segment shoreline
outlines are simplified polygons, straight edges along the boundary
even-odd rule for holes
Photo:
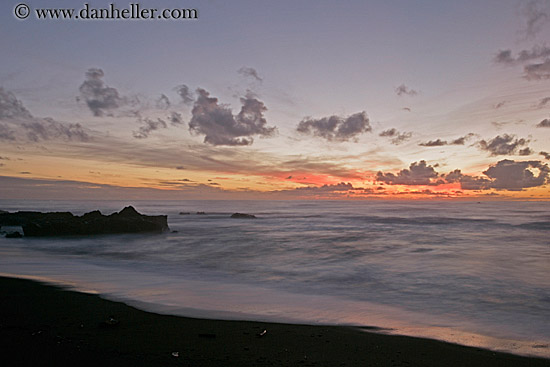
[[[292,365],[315,366],[358,366],[363,365],[400,366],[550,366],[550,359],[521,356],[415,337],[373,333],[371,329],[345,326],[305,325],[247,321],[228,321],[192,318],[159,314],[139,310],[120,302],[106,300],[96,295],[78,292],[26,279],[0,277],[0,350],[20,365],[65,365],[94,366],[100,363],[122,366],[288,366]]]

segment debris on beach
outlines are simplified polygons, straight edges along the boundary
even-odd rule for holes
[[[101,325],[104,327],[112,327],[117,326],[120,322],[120,321],[116,319],[112,316],[110,316],[104,321],[103,321]]]
[[[261,333],[258,334],[258,337],[262,337],[266,335],[267,331],[267,330],[264,329]]]
[[[179,352],[176,351],[171,353],[172,356],[177,358],[178,356],[179,358]]]

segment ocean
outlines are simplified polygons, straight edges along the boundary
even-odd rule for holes
[[[162,234],[117,235],[86,237],[0,239],[0,271],[2,275],[37,279],[100,295],[155,312],[197,317],[379,327],[381,332],[426,337],[513,353],[550,357],[550,202],[356,201],[28,201],[0,200],[1,210],[69,211],[78,215],[97,209],[107,215],[131,204],[142,214],[167,214],[170,231]],[[230,215],[236,212],[255,214],[257,219],[231,219]]]

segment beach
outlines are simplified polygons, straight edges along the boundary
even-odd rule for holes
[[[550,366],[550,360],[512,355],[421,338],[381,334],[368,329],[340,326],[317,326],[241,321],[229,321],[198,319],[156,314],[139,310],[119,302],[108,301],[96,295],[76,292],[34,281],[1,277],[0,282],[0,348],[4,360],[11,359],[14,366],[95,366],[99,365],[136,366],[382,366]]]

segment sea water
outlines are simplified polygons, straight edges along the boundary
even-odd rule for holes
[[[109,235],[93,237],[77,237],[0,239],[0,274],[48,281],[103,295],[148,310],[187,316],[303,323],[375,326],[386,332],[435,338],[458,343],[550,358],[550,202],[349,201],[27,201],[2,200],[0,206],[2,210],[70,211],[78,215],[97,209],[109,214],[131,204],[142,214],[167,214],[170,231],[162,234]],[[257,219],[234,219],[229,216],[235,212],[254,214]]]

